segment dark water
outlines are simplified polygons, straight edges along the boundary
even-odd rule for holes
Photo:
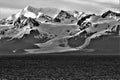
[[[120,56],[116,55],[112,56],[114,55],[105,56],[101,55],[101,56],[96,55],[92,56],[82,55],[51,55],[45,54],[47,55],[42,55],[38,54],[40,55],[26,55],[14,56],[1,56],[0,59],[0,79],[13,80],[50,80],[120,80]]]

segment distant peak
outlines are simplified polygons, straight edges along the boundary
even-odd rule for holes
[[[120,13],[114,12],[110,10],[107,11],[102,14],[103,19],[104,18],[110,14],[112,14],[116,16],[120,16]]]
[[[29,10],[36,9],[35,7],[31,6],[27,6],[23,9],[25,10]]]
[[[26,8],[32,8],[34,7],[29,5],[24,8],[28,9]]]

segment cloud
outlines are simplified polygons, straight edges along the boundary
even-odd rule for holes
[[[119,4],[119,0],[93,0],[94,2],[103,3],[114,4],[118,5]]]
[[[79,4],[94,4],[96,3],[92,3],[90,0],[90,2],[85,0],[64,0],[62,1],[69,2]]]
[[[16,13],[21,9],[10,8],[6,8],[0,7],[0,15],[1,13],[0,18],[4,18],[9,16],[8,15],[10,16],[11,14]]]
[[[87,4],[85,3],[90,4],[96,4],[103,3],[114,4],[118,5],[119,4],[119,0],[63,0],[63,1],[75,3],[80,4]]]
[[[90,0],[93,2],[99,5],[104,6],[107,8],[110,8],[119,9],[119,0]]]
[[[63,0],[63,1],[74,4],[75,6],[75,3],[77,7],[77,4],[79,8],[83,7],[84,9],[83,10],[87,9],[86,10],[86,11],[91,12],[92,12],[92,11],[96,13],[100,13],[104,11],[109,10],[118,11],[119,9],[119,0]]]
[[[7,12],[11,13],[19,11],[19,9],[11,8],[0,8],[0,11],[3,13],[7,13]]]

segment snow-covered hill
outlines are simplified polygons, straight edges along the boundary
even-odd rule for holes
[[[72,11],[66,11],[55,8],[35,8],[31,6],[28,6],[26,7],[23,9],[22,9],[18,12],[14,14],[13,14],[7,18],[6,18],[4,22],[7,23],[13,22],[14,21],[20,17],[21,15],[25,15],[24,16],[29,18],[30,17],[36,19],[38,19],[38,21],[43,22],[51,22],[55,23],[53,22],[57,23],[55,22],[65,24],[70,24],[77,23],[78,19],[82,17],[82,16],[86,14],[84,12]]]
[[[47,15],[44,17],[44,19],[48,19],[48,17],[54,18],[59,12],[60,10],[56,8],[37,8],[30,6],[25,7],[24,9],[22,9],[18,12],[14,14],[13,14],[7,18],[6,17],[6,22],[9,21],[13,21],[17,19],[22,15],[24,15],[26,17],[30,17],[35,19],[36,18],[43,18],[43,16],[43,15]]]

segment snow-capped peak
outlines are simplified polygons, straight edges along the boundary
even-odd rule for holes
[[[38,9],[31,6],[28,6],[24,8],[22,14],[27,17],[36,18],[38,14],[39,10]]]

